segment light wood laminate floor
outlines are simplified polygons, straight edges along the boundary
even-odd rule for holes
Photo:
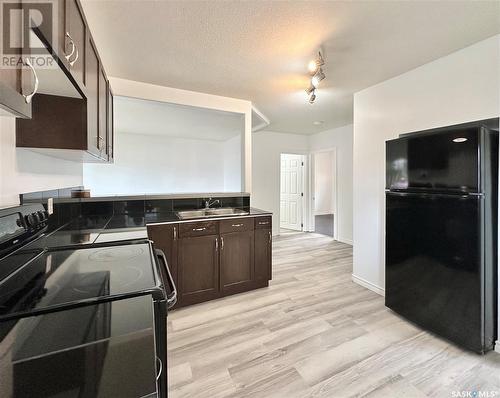
[[[323,236],[309,233],[288,233],[275,239],[273,243],[273,280],[270,287],[174,311],[170,314],[168,323],[169,397],[200,397],[207,398],[228,397],[285,398],[298,397],[453,397],[453,392],[474,391],[496,392],[496,397],[500,397],[500,354],[492,352],[484,356],[468,352],[416,327],[385,308],[383,297],[351,282],[352,247]]]

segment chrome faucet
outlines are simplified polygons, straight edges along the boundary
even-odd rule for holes
[[[214,200],[211,198],[207,198],[209,199],[205,201],[205,209],[209,209],[212,205],[219,204],[220,204],[220,200],[218,199],[214,199]]]

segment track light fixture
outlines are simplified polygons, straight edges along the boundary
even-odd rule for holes
[[[315,91],[316,87],[311,84],[306,90],[307,95],[309,95]]]
[[[308,69],[311,76],[311,84],[306,90],[307,95],[309,95],[309,103],[312,104],[315,102],[316,96],[316,90],[318,87],[320,82],[326,77],[321,67],[326,63],[323,58],[321,52],[318,52],[318,56],[315,60],[311,60],[308,65]]]

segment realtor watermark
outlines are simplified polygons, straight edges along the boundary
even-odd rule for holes
[[[57,24],[58,0],[32,0],[28,2],[20,2],[16,0],[0,0],[0,29],[1,33],[0,48],[0,69],[17,69],[25,65],[27,58],[36,69],[48,69],[57,67],[56,63],[37,33],[40,33],[43,37],[54,49],[58,49],[58,28]]]
[[[451,396],[453,398],[500,398],[500,391],[498,390],[480,390],[472,389],[470,390],[463,390],[459,391],[459,390],[452,391]]]

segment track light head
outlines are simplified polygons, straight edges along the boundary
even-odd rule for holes
[[[325,79],[325,75],[322,70],[322,68],[320,68],[312,78],[311,80],[311,84],[316,88],[318,87],[320,82],[324,79]]]
[[[308,95],[309,95],[315,91],[315,88],[312,84],[305,90]]]
[[[316,96],[314,92],[313,92],[309,99],[309,103],[312,104],[315,102]]]

